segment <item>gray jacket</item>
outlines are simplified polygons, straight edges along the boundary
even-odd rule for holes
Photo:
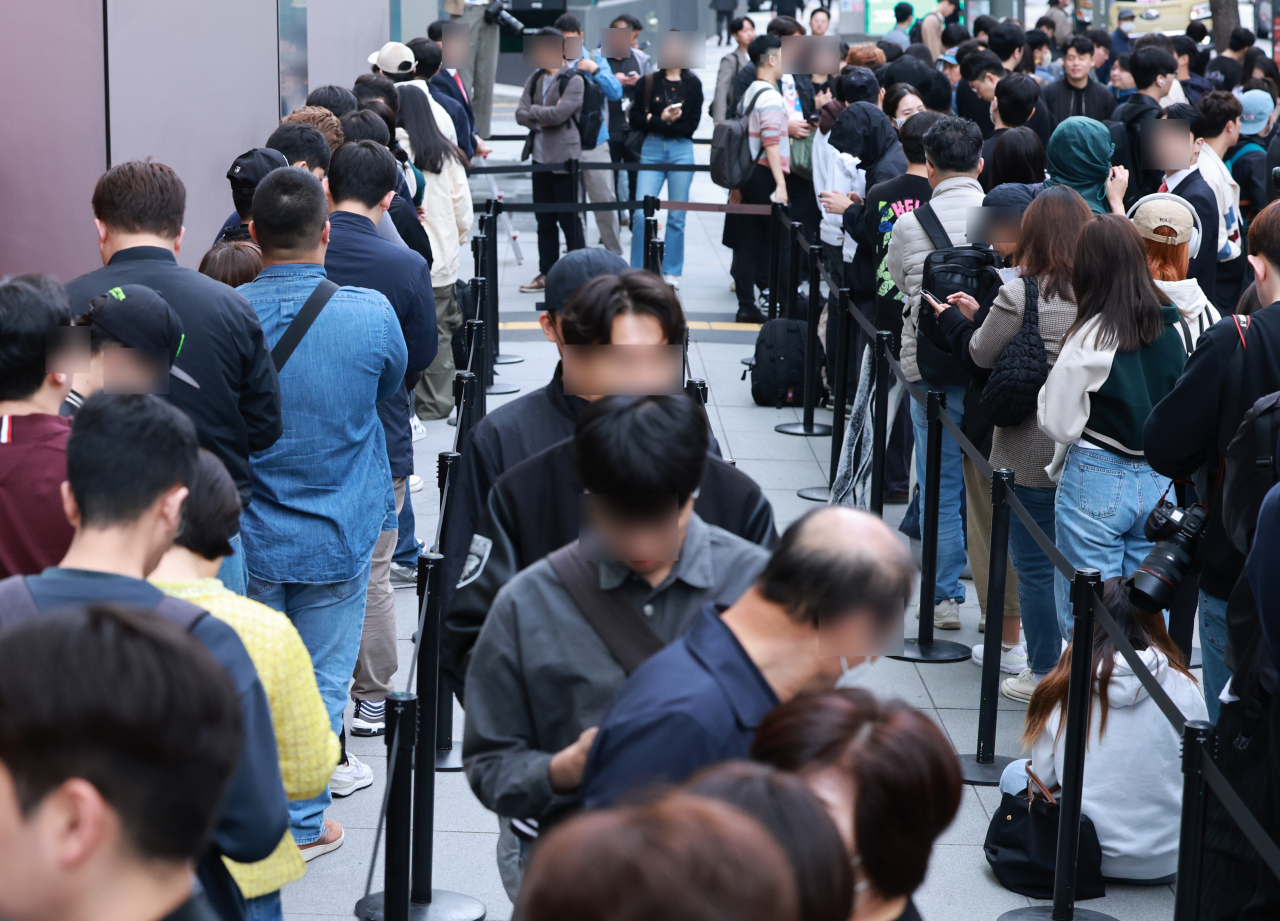
[[[556,794],[551,788],[547,769],[552,756],[578,739],[583,730],[597,725],[627,675],[579,610],[545,558],[517,574],[498,593],[477,640],[467,674],[467,714],[463,746],[464,766],[473,791],[486,807],[505,817],[546,819],[578,805],[578,793]],[[679,560],[669,578],[656,589],[621,563],[598,562],[601,589],[622,593],[646,614],[651,627],[666,644],[682,635],[706,602],[733,603],[752,583],[766,563],[768,552],[700,519],[693,514]]]
[[[535,71],[526,82],[515,115],[518,124],[531,129],[521,156],[521,161],[534,155],[535,162],[554,163],[581,157],[581,142],[577,123],[581,113],[584,95],[584,78],[573,65],[566,64],[556,75],[550,75],[541,70]],[[560,89],[561,75],[571,74],[562,97]],[[536,84],[539,98],[533,98]]]
[[[736,48],[722,57],[719,66],[711,111],[713,122],[717,123],[726,119],[728,106],[728,99],[734,79],[741,68],[750,62],[749,56],[739,48]]]

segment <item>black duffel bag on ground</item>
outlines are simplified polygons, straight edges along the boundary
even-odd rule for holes
[[[997,879],[1004,888],[1031,898],[1052,899],[1053,893],[1060,808],[1054,796],[1027,766],[1029,780],[1027,793],[1015,796],[1004,792],[999,809],[992,815],[984,845],[985,855]],[[1077,901],[1103,897],[1105,890],[1101,869],[1101,849],[1094,825],[1087,816],[1081,815],[1075,897]]]

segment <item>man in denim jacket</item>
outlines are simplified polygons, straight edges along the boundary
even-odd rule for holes
[[[288,615],[307,646],[334,731],[340,733],[348,686],[359,649],[372,552],[381,530],[396,528],[395,502],[386,447],[376,404],[397,392],[407,368],[407,348],[397,317],[386,296],[366,288],[343,287],[334,293],[280,372],[284,434],[272,447],[250,457],[254,499],[242,521],[250,596]],[[288,168],[269,173],[255,191],[250,232],[262,248],[264,269],[255,280],[239,288],[257,313],[268,346],[274,347],[318,284],[326,278],[324,262],[329,236],[326,199],[319,180],[306,171]],[[316,844],[307,857],[336,849],[342,842],[342,828],[323,815],[332,798],[329,789],[313,800],[290,803],[290,825],[298,845]],[[373,782],[370,770],[351,755],[335,771],[332,787],[346,794]],[[383,502],[368,501],[381,493]]]

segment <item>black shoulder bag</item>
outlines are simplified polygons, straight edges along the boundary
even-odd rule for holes
[[[278,374],[284,366],[330,299],[340,286],[326,278],[321,280],[301,308],[271,352],[272,359]]]
[[[1019,425],[1036,411],[1038,395],[1048,377],[1049,369],[1047,353],[1040,329],[1038,317],[1038,283],[1034,277],[1022,276],[1025,292],[1025,308],[1021,327],[1006,346],[993,368],[981,395],[980,405],[984,414],[995,426],[1007,428]]]

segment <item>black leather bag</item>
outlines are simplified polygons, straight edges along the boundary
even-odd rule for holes
[[[996,426],[1006,428],[1019,425],[1036,412],[1038,394],[1047,379],[1049,371],[1047,352],[1040,331],[1038,315],[1038,284],[1036,279],[1024,276],[1025,306],[1022,326],[1006,346],[991,372],[983,389],[980,404],[985,416]]]
[[[1006,793],[990,822],[984,846],[985,855],[997,879],[1004,888],[1031,898],[1052,899],[1053,891],[1060,809],[1054,796],[1029,769],[1028,792],[1016,796]],[[1087,816],[1081,815],[1075,897],[1077,901],[1105,897],[1105,888],[1101,870],[1101,849],[1094,825]]]

